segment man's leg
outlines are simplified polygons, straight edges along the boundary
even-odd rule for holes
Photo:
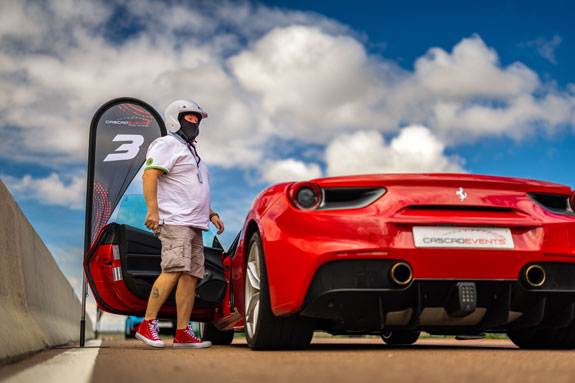
[[[182,275],[179,280],[176,292],[177,318],[177,329],[173,344],[173,348],[205,348],[213,345],[208,341],[202,341],[195,336],[192,331],[187,331],[191,314],[194,306],[196,285],[199,279],[205,276],[204,267],[204,260],[201,229],[189,228],[191,236],[191,256],[189,259],[189,271]]]
[[[153,285],[148,302],[145,318],[147,320],[152,320],[157,318],[158,312],[178,281],[183,276],[182,272],[173,272],[169,273],[161,273]],[[193,304],[193,295],[192,297],[192,306]],[[179,316],[179,307],[178,309],[178,318]]]
[[[178,282],[176,293],[177,319],[177,329],[184,329],[188,327],[194,303],[195,295],[195,289],[198,279],[197,278],[187,274],[182,274]]]

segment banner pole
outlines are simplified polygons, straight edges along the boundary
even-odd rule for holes
[[[101,107],[93,117],[90,125],[89,138],[88,164],[87,173],[86,201],[85,220],[84,245],[84,249],[82,265],[83,266],[84,258],[90,249],[91,245],[91,239],[92,233],[91,229],[92,223],[92,215],[94,172],[95,142],[96,124]],[[87,280],[84,269],[82,266],[82,303],[80,327],[80,347],[85,348],[86,312],[87,288]]]
[[[80,325],[80,347],[83,348],[85,347],[85,323],[86,309],[87,287],[87,281],[85,275],[83,275],[82,304],[82,313]]]

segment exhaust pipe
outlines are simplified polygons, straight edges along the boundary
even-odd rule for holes
[[[390,278],[393,283],[399,286],[403,286],[407,285],[412,281],[413,277],[412,269],[410,265],[404,262],[396,262],[392,267],[390,271]]]
[[[546,274],[544,270],[541,266],[537,265],[530,265],[526,270],[524,274],[525,281],[532,287],[539,287],[543,285],[546,279]]]

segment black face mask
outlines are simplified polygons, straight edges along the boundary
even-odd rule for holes
[[[196,139],[199,134],[199,123],[193,123],[188,121],[184,118],[179,118],[181,127],[179,131],[177,132],[186,142],[191,143]]]

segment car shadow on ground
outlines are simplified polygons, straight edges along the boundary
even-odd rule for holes
[[[493,346],[495,345],[450,345],[446,344],[422,345],[418,344],[410,345],[396,345],[376,344],[354,343],[323,343],[321,344],[311,344],[308,348],[304,349],[309,352],[344,351],[375,351],[373,350],[390,351],[392,350],[397,351],[420,351],[455,350],[459,351],[464,350],[470,351],[477,350],[483,351],[487,350],[510,351],[515,351],[519,349],[509,345]],[[246,344],[233,344],[225,347],[229,347],[237,349],[250,349]]]

